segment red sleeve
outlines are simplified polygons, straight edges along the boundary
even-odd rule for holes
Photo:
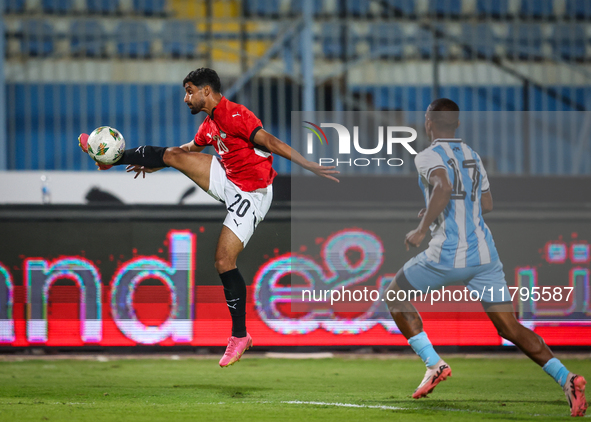
[[[236,116],[236,121],[232,121],[233,125],[232,126],[234,130],[236,135],[240,137],[253,143],[254,137],[259,130],[263,128],[262,122],[260,120],[253,112],[244,107],[239,111],[240,116]]]
[[[201,125],[198,130],[194,138],[194,144],[198,146],[206,146],[209,144],[207,139],[205,135],[205,130],[203,126],[204,125]]]

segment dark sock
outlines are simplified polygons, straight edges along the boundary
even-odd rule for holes
[[[238,269],[237,268],[220,274],[221,281],[224,287],[224,292],[226,300],[232,319],[232,336],[237,337],[246,337],[247,333],[245,323],[245,311],[246,297],[247,295],[245,282]]]
[[[144,166],[148,168],[154,168],[169,167],[164,163],[163,158],[164,154],[167,148],[165,147],[145,146],[141,146],[135,149],[129,149],[125,150],[122,156],[114,165],[137,165]]]

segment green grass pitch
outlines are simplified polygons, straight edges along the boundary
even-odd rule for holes
[[[240,362],[231,367],[221,369],[214,358],[197,359],[189,357],[176,360],[165,357],[110,360],[106,362],[94,360],[33,360],[0,362],[0,421],[166,421],[301,421],[403,421],[554,420],[570,418],[565,398],[559,386],[531,361],[521,358],[475,358],[453,357],[446,359],[452,368],[453,376],[439,385],[428,399],[414,400],[410,396],[424,375],[424,366],[419,360],[412,358],[381,358],[371,355],[360,358],[341,357],[316,360],[291,360],[262,358],[247,353]],[[591,360],[562,358],[569,370],[591,377]]]

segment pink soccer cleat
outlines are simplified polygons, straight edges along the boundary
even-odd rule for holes
[[[563,388],[571,409],[571,416],[585,416],[587,405],[585,394],[586,379],[582,376],[570,373]]]
[[[437,385],[442,381],[446,380],[448,376],[451,377],[451,369],[441,358],[438,363],[431,368],[427,368],[427,370],[424,379],[415,391],[411,397],[417,399],[425,397],[432,392]]]
[[[240,338],[232,336],[228,339],[228,344],[225,352],[219,363],[220,367],[226,367],[231,365],[240,360],[242,354],[252,346],[252,340],[251,335],[247,333],[246,337]]]
[[[87,153],[88,153],[88,141],[89,135],[84,133],[81,133],[78,138],[79,144],[79,145],[84,152]]]
[[[84,133],[83,133],[78,136],[79,145],[84,152],[88,154],[88,141],[89,135]],[[98,166],[99,170],[106,170],[111,169],[112,165],[101,164],[101,163],[96,162],[97,167]]]

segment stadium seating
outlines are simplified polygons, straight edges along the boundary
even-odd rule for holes
[[[42,0],[42,9],[44,13],[53,14],[67,14],[73,12],[73,0]]]
[[[415,43],[418,48],[419,55],[423,58],[432,58],[433,54],[433,48],[435,40],[432,30],[427,29],[419,28],[416,35],[416,41]],[[437,51],[440,58],[445,58],[448,53],[448,41],[444,39],[437,39],[438,47]],[[443,30],[443,26],[440,26],[439,29]]]
[[[4,0],[4,13],[23,13],[25,9],[26,4],[26,0]]]
[[[133,8],[135,13],[148,16],[162,16],[166,14],[166,0],[133,0]]]
[[[117,28],[115,32],[115,37],[116,47],[118,55],[125,57],[138,58],[145,58],[150,56],[151,52],[151,46],[152,36],[146,23],[142,21],[123,21]]]
[[[23,21],[22,25],[22,32],[21,51],[23,54],[31,56],[44,57],[51,55],[54,50],[54,40],[55,34],[52,26],[46,20],[38,19],[31,19]]]
[[[120,5],[120,0],[87,0],[87,9],[88,13],[93,14],[114,14],[118,13]]]
[[[587,20],[591,19],[591,2],[587,0],[566,0],[565,11],[566,16],[572,19],[583,19]]]
[[[169,55],[174,58],[190,58],[195,56],[198,37],[194,21],[184,21],[172,20],[166,22],[163,26],[161,38],[163,43],[163,50],[166,55]]]
[[[402,59],[404,52],[404,44],[405,36],[403,31],[398,24],[374,24],[371,28],[369,42],[371,52],[381,58],[385,58]]]
[[[433,16],[442,17],[458,17],[462,15],[462,0],[431,0],[428,2],[429,6],[429,15]]]
[[[585,29],[580,25],[568,25],[558,25],[555,27],[553,36],[551,42],[553,46],[554,54],[559,56],[565,60],[576,60],[580,61],[586,59],[586,40]]]
[[[507,50],[507,54],[511,59],[518,60],[540,59],[542,56],[542,40],[543,42],[542,31],[539,24],[512,24],[509,29],[509,34],[506,46]]]
[[[303,4],[301,0],[292,0],[290,5],[290,9],[291,13],[296,14],[301,14],[303,9]],[[317,16],[323,13],[323,6],[324,2],[322,1],[315,0],[311,3],[313,3],[313,15]],[[345,2],[349,3],[349,0],[345,0]]]
[[[358,39],[352,28],[346,28],[344,24],[336,23],[328,23],[323,25],[321,31],[321,37],[322,51],[326,58],[333,59],[346,57],[351,58],[355,56],[356,48],[356,43]]]
[[[243,7],[244,15],[248,17],[276,17],[279,15],[280,7],[280,0],[243,0]]]
[[[490,59],[495,55],[495,36],[490,26],[487,24],[481,23],[483,24],[464,24],[462,27],[462,41],[466,44],[463,45],[464,57],[467,59],[481,58]]]
[[[416,12],[416,4],[415,0],[385,0],[381,2],[385,10],[385,14],[391,16],[414,16]]]
[[[538,19],[542,18],[547,19],[553,17],[554,7],[554,0],[521,0],[521,6],[520,15],[524,18],[533,18]]]
[[[345,0],[338,3],[339,9],[339,14],[342,15],[353,16],[357,17],[361,16],[364,17],[368,15],[370,10],[370,1]]]
[[[107,39],[105,31],[101,23],[96,20],[78,20],[73,22],[70,28],[71,39],[70,42],[70,48],[71,54],[75,56],[98,57],[104,56],[106,53],[106,47]]]
[[[482,17],[490,16],[494,18],[501,18],[505,17],[509,15],[509,7],[508,0],[477,0],[476,7],[477,14]]]

